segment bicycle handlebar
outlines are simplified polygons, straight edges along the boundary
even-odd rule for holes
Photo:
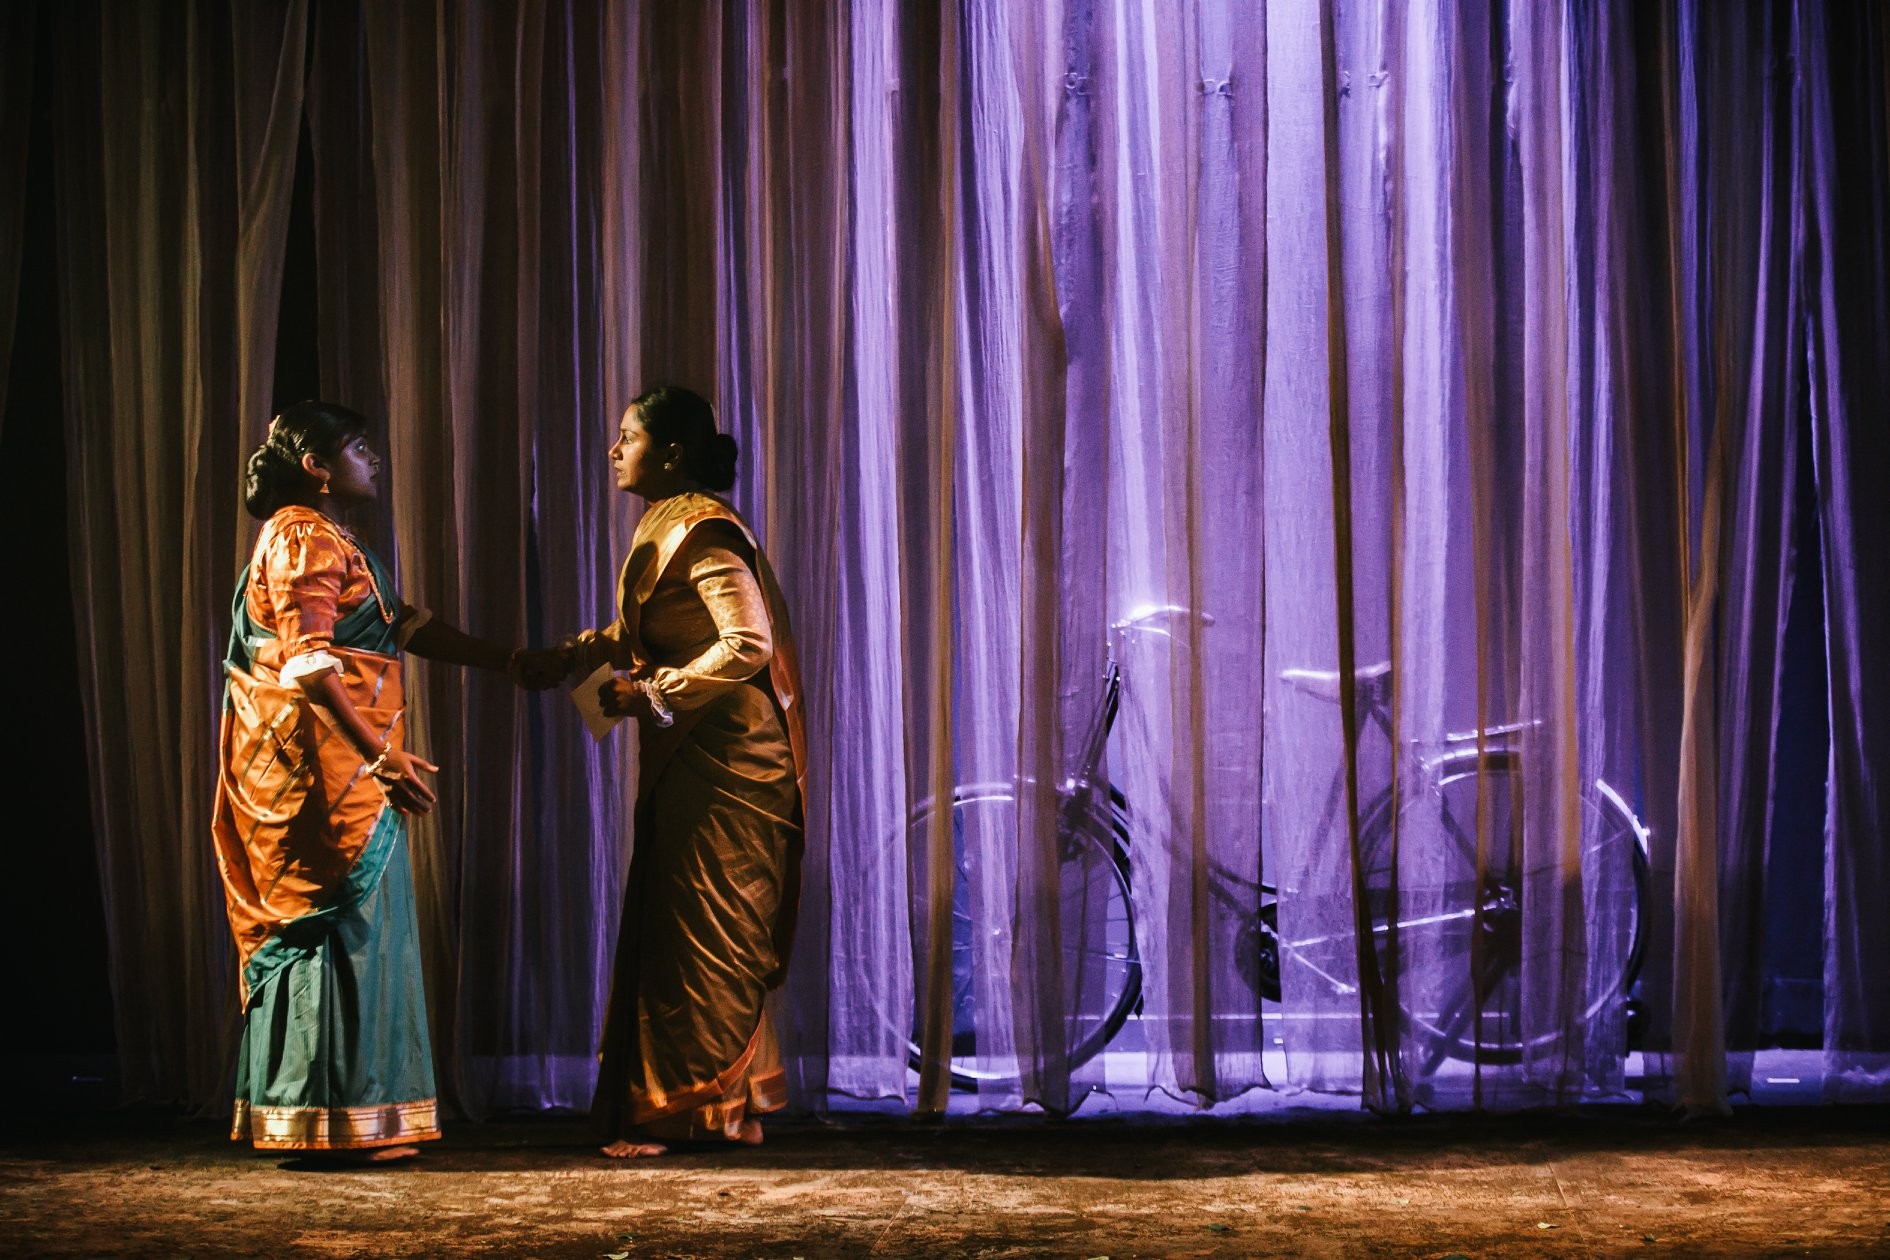
[[[1160,620],[1172,620],[1196,616],[1203,627],[1215,625],[1215,618],[1209,613],[1196,611],[1186,606],[1171,604],[1159,605],[1145,604],[1131,610],[1128,616],[1111,624],[1110,629],[1114,634],[1149,628],[1148,623]],[[1165,629],[1156,629],[1156,633],[1170,633]]]

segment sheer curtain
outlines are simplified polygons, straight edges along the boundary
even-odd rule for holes
[[[1890,470],[1890,427],[1881,423],[1890,367],[1879,352],[1890,327],[1890,92],[1890,23],[1881,12],[1832,14],[1806,4],[1793,12],[1792,32],[1801,70],[1796,99],[1799,179],[1795,201],[1807,285],[1806,356],[1822,540],[1831,741],[1827,770],[1824,1048],[1827,1098],[1845,1101],[1883,1098],[1890,1085],[1890,978],[1880,964],[1890,939],[1880,908],[1890,892],[1890,858],[1883,778],[1890,735],[1890,660],[1883,645],[1887,608],[1885,537],[1890,537],[1890,504],[1865,490]]]
[[[1890,1051],[1879,905],[1890,891],[1876,769],[1886,758],[1882,475],[1889,131],[1883,14],[1788,0],[1745,7],[1300,0],[1248,6],[1122,0],[470,5],[307,2],[60,22],[62,245],[78,597],[121,1036],[138,1092],[216,1100],[229,1011],[227,954],[203,833],[219,626],[244,531],[233,507],[240,453],[261,429],[297,118],[313,145],[323,391],[386,420],[392,492],[364,528],[397,559],[404,595],[494,639],[544,641],[605,619],[637,506],[610,492],[601,452],[627,398],[661,380],[708,392],[746,453],[736,499],[760,529],[790,600],[810,695],[809,850],[800,941],[780,1012],[799,1103],[878,1098],[1068,1111],[1099,1089],[1130,1105],[1153,1090],[1206,1105],[1258,1088],[1351,1092],[1381,1111],[1650,1096],[1711,1110],[1748,1082],[1763,968],[1780,709],[1800,439],[1814,464],[1830,718],[1823,953],[1828,1088],[1836,1098],[1882,1097]],[[592,744],[564,699],[420,666],[412,728],[444,770],[441,809],[415,835],[431,1008],[446,1086],[468,1112],[585,1104],[626,856],[635,759],[624,738]],[[120,562],[181,538],[184,567]]]

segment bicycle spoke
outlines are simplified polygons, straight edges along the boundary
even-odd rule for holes
[[[1327,983],[1337,994],[1350,995],[1357,993],[1357,986],[1336,976],[1314,963],[1306,955],[1291,947],[1282,947],[1282,960],[1290,958],[1293,962]],[[1287,969],[1282,965],[1282,976]]]
[[[1400,930],[1413,929],[1447,923],[1470,921],[1475,918],[1477,912],[1472,908],[1416,917],[1398,919],[1397,924]],[[1386,934],[1390,929],[1390,924],[1379,924],[1372,927],[1375,934]]]
[[[1135,957],[1125,950],[1112,950],[1088,948],[1073,950],[1068,948],[1064,952],[1066,957],[1095,958],[1114,963],[1127,963]]]
[[[1439,816],[1443,832],[1455,849],[1464,864],[1464,869],[1474,878],[1479,866],[1474,818],[1467,833],[1450,804],[1449,798],[1441,789],[1449,784],[1440,784],[1439,801]]]

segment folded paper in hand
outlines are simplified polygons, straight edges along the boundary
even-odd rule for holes
[[[600,743],[624,719],[605,714],[602,709],[599,695],[602,685],[614,676],[611,665],[607,662],[575,685],[570,694],[587,728]]]

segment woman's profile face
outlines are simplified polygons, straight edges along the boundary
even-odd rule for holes
[[[655,440],[643,426],[633,406],[625,410],[619,422],[616,438],[608,450],[618,489],[652,499],[663,497],[674,478],[662,463],[672,453],[659,448]]]
[[[330,495],[339,503],[347,504],[371,501],[378,495],[378,475],[382,460],[369,444],[365,435],[358,434],[348,440],[334,456],[322,461],[329,475],[327,484]]]

